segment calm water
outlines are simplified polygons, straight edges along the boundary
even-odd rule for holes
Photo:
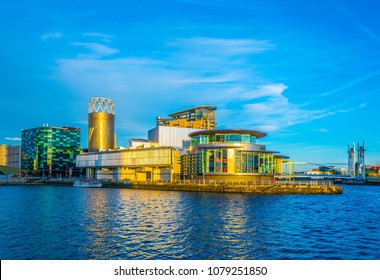
[[[153,191],[120,189],[83,189],[53,186],[1,186],[0,191],[0,259],[380,259],[380,187],[344,186],[344,195],[252,195]]]

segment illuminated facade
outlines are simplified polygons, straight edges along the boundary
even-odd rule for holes
[[[3,144],[0,144],[0,165],[14,167],[20,169],[21,167],[21,146],[19,145],[15,146]]]
[[[21,161],[21,168],[25,173],[34,175],[54,177],[58,176],[65,177],[71,177],[75,171],[75,161],[76,157],[80,152],[80,128],[64,127],[52,127],[44,126],[38,128],[22,130]]]
[[[111,179],[117,181],[121,180],[142,181],[172,180],[179,177],[180,169],[180,161],[177,150],[171,147],[153,147],[155,148],[132,149],[128,149],[109,151],[105,151],[82,154],[77,156],[76,166],[79,168],[86,169],[86,177],[100,179]]]
[[[0,165],[5,166],[7,165],[7,161],[9,148],[9,145],[1,144],[0,145]]]
[[[216,178],[221,179],[223,178],[227,179],[237,178],[236,175],[245,179],[252,178],[252,176],[272,176],[282,173],[282,159],[287,157],[275,155],[278,152],[267,151],[265,146],[261,144],[257,144],[256,140],[267,135],[262,132],[251,130],[236,130],[230,129],[228,130],[221,130],[199,131],[190,134],[191,140],[190,153],[181,156],[181,174],[183,178],[190,179],[204,177],[211,179]]]
[[[157,147],[158,145],[158,143],[156,142],[152,142],[146,139],[136,138],[130,138],[129,141],[129,148],[134,148],[132,149],[139,148],[148,148]]]
[[[215,113],[216,107],[212,106],[201,106],[181,111],[175,113],[169,114],[170,118],[156,117],[156,125],[161,126],[180,127],[184,128],[203,129],[210,130],[216,128],[216,124]]]
[[[173,147],[178,149],[182,149],[184,141],[190,140],[189,134],[200,130],[198,129],[187,128],[179,127],[157,126],[156,127],[148,131],[148,139],[149,141],[158,143],[159,146],[168,146]]]
[[[88,116],[88,148],[89,152],[111,149],[112,150],[116,148],[116,138],[114,130],[114,116],[115,112],[114,107],[114,101],[108,98],[97,97],[89,99]]]

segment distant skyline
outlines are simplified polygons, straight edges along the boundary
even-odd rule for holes
[[[366,164],[380,163],[379,105],[380,101],[380,26],[377,13],[380,9],[380,3],[373,1],[326,0],[316,1],[288,0],[226,0],[106,1],[1,1],[0,6],[0,27],[3,38],[1,46],[0,85],[3,123],[0,132],[0,144],[19,145],[22,129],[39,127],[47,123],[52,126],[72,126],[81,128],[82,146],[87,148],[87,107],[90,98],[99,96],[115,99],[115,130],[117,134],[117,145],[127,147],[129,137],[147,138],[147,131],[155,126],[155,118],[188,108],[204,105],[217,106],[217,128],[238,128],[265,131],[269,136],[259,140],[270,150],[276,150],[298,162],[333,163],[347,163],[347,145],[358,141],[366,143]]]

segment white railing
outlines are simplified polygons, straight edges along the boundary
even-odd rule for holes
[[[147,184],[151,183],[156,184],[169,184],[192,185],[222,185],[226,186],[231,185],[237,186],[236,185],[246,186],[248,185],[257,186],[330,186],[334,183],[330,180],[307,180],[309,181],[304,180],[300,181],[288,180],[234,180],[227,180],[193,179],[179,180],[172,180],[174,181],[166,180],[143,181],[137,182],[132,182],[139,184]]]

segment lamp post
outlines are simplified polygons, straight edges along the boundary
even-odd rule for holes
[[[205,160],[204,150],[202,150],[202,155],[201,159],[202,167],[202,172],[203,184],[205,184],[205,173],[204,175],[205,171],[204,158]]]

